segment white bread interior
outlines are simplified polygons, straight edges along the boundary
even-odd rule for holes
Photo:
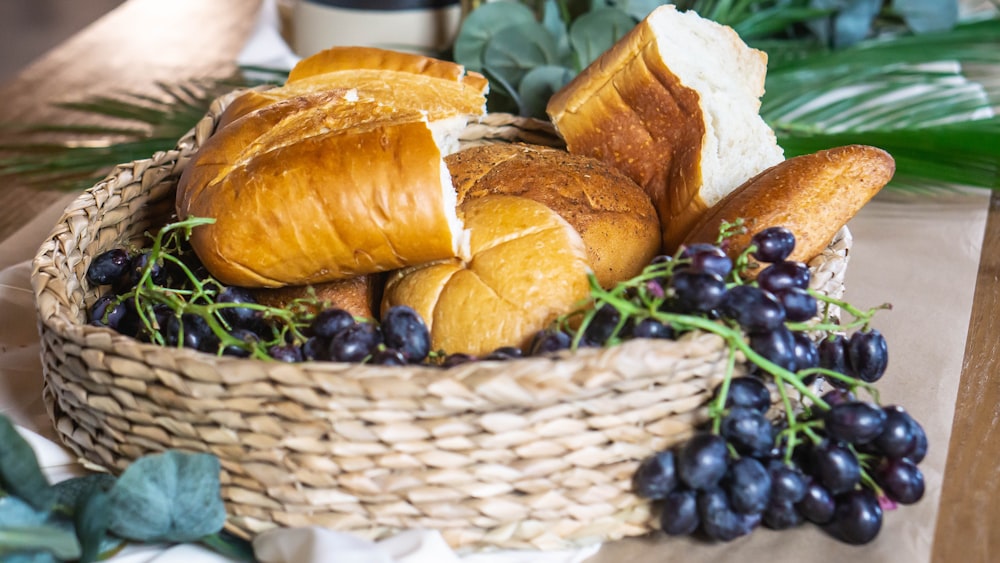
[[[773,132],[760,116],[760,98],[764,93],[767,53],[748,47],[733,29],[704,18],[692,11],[682,12],[672,5],[661,5],[552,98],[546,110],[571,152],[596,157],[621,169],[649,193],[661,218],[664,249],[671,252],[704,211],[752,176],[784,160]]]

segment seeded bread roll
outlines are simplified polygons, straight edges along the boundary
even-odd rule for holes
[[[261,105],[243,106],[245,113],[234,110],[228,123],[207,140],[185,169],[178,184],[176,204],[178,216],[214,217],[216,223],[194,229],[190,243],[208,270],[224,283],[249,287],[280,287],[288,285],[309,285],[374,273],[456,256],[462,250],[465,233],[455,211],[456,197],[443,157],[458,148],[457,136],[469,121],[485,113],[485,97],[480,89],[473,104],[465,96],[456,102],[441,94],[443,79],[400,71],[364,69],[355,73],[352,87],[316,87],[290,95],[277,95]],[[407,90],[406,96],[380,95],[395,90]]]
[[[549,100],[547,112],[572,153],[592,156],[620,168],[649,193],[659,213],[665,250],[672,252],[705,211],[753,175],[781,161],[784,155],[772,131],[758,115],[766,71],[766,53],[747,47],[732,29],[702,18],[693,12],[679,12],[672,4],[659,7]]]
[[[465,200],[492,194],[504,194],[525,197],[544,204],[558,213],[578,231],[586,245],[590,264],[600,284],[606,288],[638,274],[660,250],[660,230],[656,212],[647,194],[623,173],[593,158],[570,154],[565,151],[535,145],[498,143],[469,148],[446,157],[445,161],[451,173],[460,204]]]
[[[293,306],[297,301],[301,304],[306,300],[310,303],[314,301],[321,304],[314,306],[299,305],[315,314],[325,308],[334,307],[343,309],[355,316],[374,319],[378,316],[374,314],[380,295],[380,275],[364,275],[356,277],[317,284],[313,286],[288,286],[277,288],[251,288],[252,295],[259,303],[276,308],[287,308]]]
[[[503,346],[526,347],[533,335],[560,315],[569,312],[589,296],[587,251],[580,236],[572,226],[545,205],[526,198],[502,195],[490,195],[466,200],[459,209],[470,234],[470,256],[468,260],[450,259],[403,269],[388,275],[381,310],[398,305],[408,305],[420,313],[430,329],[432,348],[450,353],[485,354]]]

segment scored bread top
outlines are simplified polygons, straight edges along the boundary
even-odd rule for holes
[[[535,333],[545,328],[557,317],[582,304],[589,295],[589,266],[584,243],[573,227],[547,206],[523,197],[491,195],[467,200],[459,207],[469,232],[470,257],[466,260],[450,259],[403,269],[388,275],[381,310],[398,305],[408,305],[421,314],[431,332],[432,348],[450,353],[484,354],[503,346],[526,347]]]
[[[766,70],[766,53],[747,47],[732,29],[702,18],[693,12],[680,12],[670,4],[658,8],[551,98],[546,110],[571,152],[593,156],[621,169],[649,193],[660,215],[665,250],[672,251],[704,211],[754,174],[782,160],[783,154],[771,130],[758,115]]]

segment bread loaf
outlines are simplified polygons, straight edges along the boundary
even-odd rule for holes
[[[599,283],[606,288],[637,275],[660,250],[660,230],[656,212],[647,194],[624,174],[596,159],[536,145],[499,143],[468,148],[445,158],[461,205],[464,200],[492,194],[504,194],[525,197],[544,204],[558,213],[578,231],[586,246],[590,264]]]
[[[774,134],[759,115],[766,71],[766,53],[748,47],[732,29],[702,18],[693,12],[682,12],[666,4],[653,12],[550,99],[546,110],[571,153],[590,155],[620,168],[648,192],[659,213],[665,250],[672,252],[705,211],[746,180],[783,159]]]
[[[891,180],[895,170],[894,159],[884,150],[866,145],[847,145],[789,159],[759,174],[735,190],[708,212],[685,238],[685,243],[714,242],[718,236],[720,223],[744,219],[745,232],[729,237],[725,244],[729,255],[735,257],[748,247],[754,234],[772,226],[782,226],[792,230],[796,238],[795,250],[788,259],[807,262],[822,252],[841,228]]]
[[[375,319],[380,295],[381,280],[379,275],[363,275],[350,278],[322,283],[310,286],[288,286],[277,288],[254,288],[250,290],[254,298],[261,304],[277,308],[298,308],[315,314],[326,308],[334,307],[346,310],[356,317]]]
[[[470,97],[471,90],[460,82],[394,70],[366,69],[317,74],[306,81],[337,74],[339,81],[354,73],[352,87],[316,83],[303,90],[261,98],[251,97],[201,148],[188,164],[179,181],[176,204],[178,216],[212,217],[216,223],[195,229],[190,243],[207,269],[223,283],[251,287],[274,287],[322,283],[457,256],[463,244],[464,231],[455,211],[456,197],[443,157],[457,149],[457,135],[469,121],[485,113],[484,85]],[[454,100],[441,91],[463,92]]]
[[[449,259],[403,269],[388,275],[381,310],[397,305],[408,305],[422,315],[430,330],[433,349],[449,353],[484,354],[503,346],[526,347],[534,334],[547,326],[557,317],[572,310],[589,296],[589,269],[586,249],[580,236],[572,226],[545,205],[526,198],[502,195],[489,195],[467,200],[458,208],[470,233],[470,256],[468,260]]]

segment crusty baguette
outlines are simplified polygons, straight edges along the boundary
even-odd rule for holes
[[[895,171],[895,163],[890,154],[879,148],[862,145],[847,145],[789,159],[759,174],[735,190],[708,212],[685,238],[685,243],[716,241],[721,223],[744,219],[745,232],[728,238],[726,244],[728,255],[735,257],[749,246],[752,236],[768,227],[781,226],[791,229],[796,238],[795,250],[789,259],[806,262],[819,255],[843,226],[890,181]]]
[[[590,264],[600,285],[608,287],[637,275],[660,250],[660,231],[658,218],[649,197],[639,186],[621,172],[596,159],[538,145],[497,143],[468,148],[446,157],[445,161],[451,173],[460,204],[467,199],[493,194],[505,194],[529,198],[544,204],[557,212],[579,232],[587,248]]]
[[[464,231],[455,211],[455,194],[443,157],[458,148],[457,137],[468,121],[485,113],[485,98],[480,90],[472,104],[466,95],[452,103],[439,90],[446,83],[466,92],[458,83],[391,70],[381,71],[366,69],[357,73],[352,87],[317,87],[289,96],[276,96],[236,117],[207,140],[185,169],[178,184],[176,204],[178,216],[212,217],[217,222],[194,230],[190,244],[211,273],[225,283],[250,287],[275,287],[313,284],[400,268],[404,266],[455,256],[461,250]],[[380,98],[379,94],[396,88],[407,89],[407,96]]]
[[[703,212],[747,179],[782,160],[783,154],[772,131],[759,116],[760,98],[763,94],[767,58],[764,52],[749,48],[732,29],[702,18],[693,12],[679,12],[672,4],[659,7],[549,100],[547,112],[571,152],[593,156],[620,168],[649,193],[660,215],[665,250],[672,251]]]
[[[526,198],[502,195],[491,195],[466,200],[459,208],[470,235],[470,256],[468,260],[450,259],[403,269],[388,275],[381,308],[407,304],[421,314],[430,329],[433,348],[450,353],[484,354],[503,346],[527,347],[532,336],[560,315],[569,312],[589,296],[589,265],[583,241],[573,227],[547,206]]]

